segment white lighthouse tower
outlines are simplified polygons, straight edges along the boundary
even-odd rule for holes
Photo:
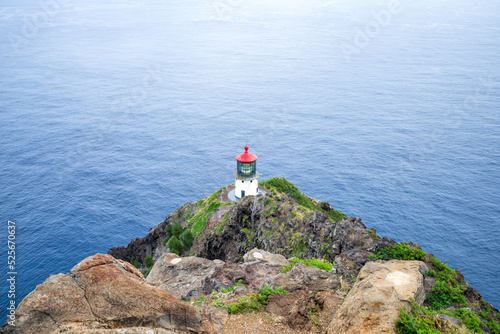
[[[235,178],[235,197],[239,199],[246,196],[250,195],[254,195],[254,196],[258,194],[258,180],[259,174],[256,169],[257,156],[253,154],[248,152],[248,146],[245,146],[245,152],[236,156],[237,164],[237,170],[234,174]]]

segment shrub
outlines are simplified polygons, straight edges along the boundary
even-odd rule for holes
[[[167,237],[165,238],[169,239],[171,239],[169,238],[173,235],[172,233],[173,225],[168,224],[165,228],[165,230]]]
[[[179,238],[183,245],[183,248],[187,250],[189,250],[192,246],[193,240],[194,242],[194,236],[190,229],[185,229],[181,234]]]
[[[466,327],[471,330],[477,333],[481,333],[480,322],[480,321],[476,314],[473,313],[465,309],[458,309],[454,311],[454,315],[460,320],[461,320]]]
[[[400,310],[400,317],[397,321],[396,326],[398,333],[407,334],[422,334],[426,333],[433,334],[438,334],[442,333],[441,328],[445,327],[446,322],[437,318],[428,316],[419,312],[419,308],[413,307],[410,313],[407,313],[405,308],[403,306]]]
[[[130,262],[134,267],[139,268],[141,265],[139,261],[132,256]]]
[[[152,258],[151,254],[148,254],[145,258],[145,265],[149,268],[153,266],[154,264],[154,262]]]
[[[171,253],[175,253],[175,254],[179,255],[182,253],[183,249],[182,243],[177,237],[173,236],[172,236],[168,242],[168,245]]]
[[[436,269],[433,273],[433,275],[436,279],[436,283],[431,292],[426,295],[426,302],[430,308],[437,310],[454,304],[466,306],[467,304],[463,291],[465,283],[457,281],[458,279],[456,272],[434,257],[429,260]]]
[[[393,245],[389,245],[381,249],[374,255],[370,255],[369,258],[374,259],[389,260],[393,259],[404,260],[420,260],[425,261],[425,253],[420,249],[413,248],[403,243]]]
[[[172,236],[175,236],[176,238],[180,238],[179,237],[183,231],[183,227],[182,227],[181,223],[176,223],[172,228]]]
[[[482,311],[478,311],[479,315],[486,321],[486,325],[492,334],[499,334],[500,332],[500,325],[491,315],[486,312]],[[488,304],[487,311],[489,308],[489,312],[493,311],[492,310],[490,306]]]
[[[326,271],[331,271],[333,267],[332,263],[327,261],[327,260],[311,258],[313,259],[300,259],[296,257],[294,257],[288,260],[290,264],[289,266],[284,266],[281,268],[281,272],[284,273],[288,272],[293,268],[296,263],[301,263],[307,266],[313,266]]]
[[[248,297],[240,298],[238,302],[227,304],[223,304],[220,300],[216,300],[213,304],[216,306],[227,308],[228,312],[232,314],[247,312],[252,311],[258,311],[264,308],[268,303],[268,298],[270,295],[287,293],[289,292],[280,287],[276,289],[273,289],[266,285],[265,287],[259,290],[259,293],[254,293]]]

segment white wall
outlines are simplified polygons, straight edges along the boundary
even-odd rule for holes
[[[245,196],[252,195],[257,195],[258,183],[258,179],[256,178],[252,180],[245,180],[235,179],[235,195],[236,197],[241,198],[241,190],[245,191]]]

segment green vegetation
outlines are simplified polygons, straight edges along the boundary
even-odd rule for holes
[[[230,203],[222,202],[216,200],[217,196],[221,193],[224,188],[221,188],[215,192],[205,199],[199,200],[197,204],[196,212],[191,216],[187,220],[188,224],[191,228],[191,233],[195,236],[200,232],[206,227],[207,221],[211,214],[219,207],[224,206],[234,205],[234,203]]]
[[[491,315],[486,312],[482,311],[479,311],[478,314],[485,320],[486,324],[486,325],[492,334],[499,334],[500,332],[500,325]],[[492,311],[491,307],[487,304],[487,310],[488,312],[492,312]]]
[[[185,229],[180,235],[179,239],[182,243],[184,249],[189,250],[192,246],[192,244],[194,240],[194,236],[190,229]]]
[[[467,304],[463,291],[466,283],[460,280],[456,272],[432,256],[429,261],[435,269],[429,271],[428,275],[436,278],[436,283],[431,292],[426,297],[426,302],[430,309],[437,310],[448,307],[452,304],[466,306]],[[390,245],[378,251],[377,254],[368,256],[372,259],[376,259],[389,260],[393,259],[406,260],[418,260],[425,261],[427,254],[419,249],[413,248],[406,244],[401,243],[393,245]]]
[[[213,304],[213,305],[226,308],[230,314],[243,313],[253,311],[258,311],[266,307],[268,303],[268,298],[270,295],[287,293],[289,292],[280,287],[276,289],[273,289],[266,285],[265,287],[259,290],[259,293],[252,293],[249,297],[241,298],[236,302],[225,304],[221,301],[217,299]],[[212,294],[212,298],[215,296]]]
[[[165,230],[167,237],[163,241],[164,246],[168,244],[171,253],[174,253],[180,256],[182,252],[191,248],[194,240],[194,236],[191,230],[187,228],[183,228],[180,222],[177,223],[172,225],[170,224],[166,226]]]
[[[418,260],[425,261],[425,254],[422,250],[414,248],[402,243],[398,243],[400,244],[390,245],[381,249],[374,255],[370,255],[369,258],[372,259],[391,260],[389,259],[408,260]]]
[[[139,268],[140,268],[141,265],[139,261],[132,256],[130,262],[134,267]]]
[[[282,273],[286,273],[288,272],[294,267],[296,263],[301,263],[307,266],[313,266],[323,270],[328,271],[332,270],[333,264],[323,259],[314,259],[316,258],[308,259],[300,259],[296,257],[294,257],[288,260],[290,264],[289,266],[284,266],[280,269]]]
[[[424,307],[418,306],[412,299],[412,310],[408,313],[403,306],[400,310],[400,317],[396,324],[396,328],[399,333],[407,334],[434,333],[462,333],[456,328],[450,325],[445,321],[436,317],[439,314],[445,314],[460,320],[463,324],[468,329],[467,333],[481,333],[480,321],[475,314],[465,309],[456,309],[451,311],[445,310],[435,311],[429,310]]]
[[[151,268],[154,264],[154,262],[152,258],[151,254],[148,254],[145,258],[145,265],[149,268]]]
[[[480,321],[476,314],[473,313],[465,309],[456,309],[453,313],[453,314],[457,319],[461,320],[464,325],[469,329],[476,333],[480,333],[482,332],[480,326]]]
[[[202,294],[199,298],[195,299],[192,301],[193,303],[202,304],[205,298],[204,294],[203,296]]]
[[[315,207],[311,201],[307,196],[303,195],[295,185],[288,181],[283,177],[278,177],[270,179],[263,182],[262,184],[265,188],[270,189],[276,189],[276,191],[282,192],[296,200],[299,204],[309,208],[314,209]]]
[[[308,209],[316,211],[321,211],[327,214],[331,218],[335,221],[339,221],[343,219],[346,215],[334,209],[325,210],[321,207],[327,202],[319,202],[306,196],[300,192],[298,188],[292,183],[288,181],[283,177],[276,177],[267,180],[259,182],[259,185],[264,187],[272,192],[273,196],[277,196],[276,191],[283,193],[296,200],[298,204]],[[292,215],[296,216],[297,214],[292,211]]]
[[[322,327],[317,318],[317,312],[321,310],[320,309],[318,305],[313,305],[307,309],[307,316],[312,323],[319,328],[321,328]]]
[[[405,244],[401,244],[390,245],[382,249],[375,255],[369,257],[373,259],[391,260],[392,259],[425,261],[431,269],[427,275],[435,278],[436,282],[431,292],[426,295],[424,306],[419,306],[412,302],[412,312],[407,312],[403,307],[400,311],[400,317],[396,326],[399,333],[409,334],[432,333],[462,333],[458,329],[450,327],[445,321],[436,318],[436,314],[445,314],[460,320],[467,329],[467,333],[481,333],[481,326],[487,327],[490,333],[500,334],[500,324],[492,314],[492,308],[482,300],[487,312],[481,311],[472,312],[474,308],[470,309],[458,308],[459,307],[469,307],[464,294],[467,284],[455,271],[434,257],[418,249],[413,248]],[[479,316],[484,319],[483,325]]]
[[[177,237],[173,236],[169,239],[168,244],[168,246],[170,250],[171,253],[176,253],[174,254],[180,255],[183,250],[183,246],[182,243]]]
[[[227,288],[221,288],[221,292],[223,293],[227,293],[234,290],[235,287],[243,285],[242,284],[243,280],[242,279],[238,280],[234,285]]]
[[[467,303],[462,289],[466,286],[466,283],[458,279],[456,272],[434,257],[429,260],[436,269],[433,274],[436,279],[436,283],[431,292],[426,297],[426,302],[430,308],[436,310],[450,306],[452,304],[467,306]]]
[[[368,232],[373,239],[375,240],[379,240],[381,239],[376,233],[374,230],[370,229]]]

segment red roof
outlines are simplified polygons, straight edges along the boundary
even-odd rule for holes
[[[256,161],[257,160],[257,156],[253,154],[248,152],[248,146],[245,146],[245,152],[236,156],[236,160],[243,163],[251,163]]]

